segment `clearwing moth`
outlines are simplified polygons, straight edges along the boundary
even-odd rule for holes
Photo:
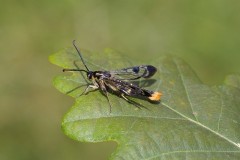
[[[113,91],[116,95],[117,94],[128,102],[139,108],[144,106],[128,98],[127,96],[134,97],[138,97],[147,98],[148,100],[157,102],[161,100],[160,99],[162,95],[162,93],[155,91],[150,91],[146,89],[142,88],[137,85],[130,82],[128,81],[135,80],[136,80],[140,78],[149,78],[153,76],[156,72],[157,70],[154,66],[150,65],[143,65],[125,68],[119,70],[107,71],[93,71],[89,70],[84,60],[80,51],[77,47],[74,39],[73,43],[73,47],[74,46],[82,62],[85,67],[85,69],[79,69],[78,67],[75,69],[66,69],[68,68],[63,69],[63,72],[68,71],[72,71],[85,72],[87,76],[88,80],[92,81],[91,82],[85,89],[80,96],[85,94],[87,93],[89,89],[95,90],[99,88],[106,97],[110,106],[110,113],[111,111],[112,106],[109,100],[109,96],[108,95],[109,91]],[[75,62],[75,66],[77,66]]]

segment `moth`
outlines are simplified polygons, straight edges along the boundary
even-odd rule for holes
[[[85,67],[85,69],[78,69],[80,68],[72,69],[66,69],[68,68],[63,69],[63,72],[70,71],[72,71],[85,72],[88,80],[92,83],[88,85],[80,96],[85,94],[91,89],[93,90],[100,89],[101,91],[106,97],[110,106],[110,113],[111,111],[112,105],[111,105],[108,94],[111,91],[118,95],[124,99],[128,102],[139,108],[142,106],[138,103],[128,98],[127,96],[141,98],[145,98],[149,100],[150,101],[156,101],[154,102],[160,101],[160,99],[162,95],[162,93],[155,91],[151,91],[140,87],[136,84],[130,82],[141,78],[149,78],[153,76],[157,71],[156,67],[155,67],[151,65],[144,65],[136,66],[125,68],[119,70],[107,71],[91,71],[87,66],[84,60],[80,51],[76,45],[74,39],[73,44],[73,45],[77,52],[82,62]]]

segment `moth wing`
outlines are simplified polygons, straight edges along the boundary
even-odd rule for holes
[[[151,65],[142,65],[138,66],[131,67],[120,69],[121,70],[110,71],[110,75],[111,74],[115,77],[119,79],[126,80],[133,80],[141,78],[149,78],[151,77],[156,73],[157,69],[157,68]]]
[[[112,89],[112,90],[118,92],[126,94],[124,95],[133,96],[143,96],[147,97],[152,96],[150,95],[154,92],[146,90],[142,88],[141,88],[138,86],[129,82],[124,81],[117,79],[105,79],[104,82],[106,85],[107,86]]]

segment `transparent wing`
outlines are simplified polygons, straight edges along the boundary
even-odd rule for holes
[[[137,66],[126,68],[125,68],[118,70],[113,71],[109,71],[111,75],[119,79],[126,80],[135,80],[141,78],[149,78],[153,76],[156,73],[157,69],[153,66],[149,65],[139,65],[141,66]]]

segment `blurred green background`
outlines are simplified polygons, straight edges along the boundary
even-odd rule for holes
[[[48,55],[71,45],[72,41],[75,38],[82,48],[94,51],[101,51],[105,48],[109,47],[117,50],[131,58],[147,62],[163,54],[173,54],[183,58],[192,66],[203,82],[210,85],[221,84],[227,74],[240,72],[240,11],[240,0],[203,0],[199,1],[187,0],[131,0],[91,0],[70,0],[66,1],[48,0],[37,1],[33,0],[0,0],[0,69],[1,73],[0,84],[0,160],[33,160],[42,159],[46,160],[59,159],[57,160],[74,159],[106,159],[116,147],[115,142],[93,144],[76,142],[65,136],[61,130],[61,120],[64,114],[73,103],[73,99],[58,92],[52,85],[52,78],[57,74],[62,74],[61,69],[48,62]]]

